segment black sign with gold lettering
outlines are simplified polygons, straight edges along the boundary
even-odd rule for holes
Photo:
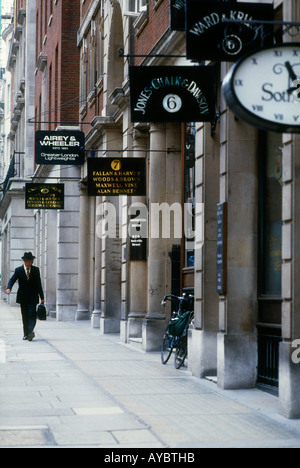
[[[195,67],[191,66],[152,66],[148,67],[130,67],[131,107],[131,122],[200,122],[211,121],[215,116],[215,92],[216,70],[214,66],[199,66]]]
[[[50,209],[64,210],[64,184],[37,184],[27,183],[25,186],[25,197],[26,209]]]
[[[248,21],[273,21],[273,5],[264,3],[245,3],[229,1],[225,2],[190,0],[186,0],[186,26],[187,58],[196,60],[235,61],[249,51],[265,47],[273,43],[273,24],[252,23]]]
[[[137,215],[130,217],[129,226],[129,230],[130,238],[129,236],[130,246],[130,261],[137,261],[146,260],[147,252],[147,239],[144,235],[145,231],[147,228],[147,220],[141,216]]]
[[[37,164],[48,165],[81,165],[84,163],[85,149],[85,137],[84,133],[80,131],[65,130],[63,131],[37,131],[35,137],[35,160]]]
[[[142,158],[88,158],[88,195],[93,196],[117,196],[121,195],[140,196],[146,195],[146,160]]]
[[[227,203],[220,203],[217,207],[217,262],[216,266],[217,278],[217,292],[220,294],[226,294],[227,282]]]

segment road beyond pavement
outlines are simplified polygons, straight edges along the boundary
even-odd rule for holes
[[[185,366],[181,371],[174,368],[172,356],[166,367],[160,363],[160,353],[146,353],[119,342],[119,335],[101,335],[99,331],[91,328],[89,322],[58,322],[52,319],[37,324],[34,342],[22,341],[22,328],[19,308],[11,308],[1,301],[0,306],[0,448],[103,448],[108,449],[129,448],[183,449],[196,448],[271,448],[300,447],[300,420],[288,420],[278,414],[279,399],[257,389],[229,391],[220,390],[214,382],[194,378]]]

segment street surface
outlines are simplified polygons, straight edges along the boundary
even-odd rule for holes
[[[175,370],[172,357],[166,366],[161,365],[159,353],[144,353],[127,345],[121,344],[117,335],[101,335],[86,322],[61,323],[51,319],[37,324],[36,337],[33,342],[22,341],[22,328],[19,308],[9,308],[5,303],[0,302],[0,448],[51,448],[106,448],[108,458],[117,456],[115,450],[119,448],[187,449],[223,447],[300,447],[300,420],[291,421],[279,416],[277,398],[256,389],[232,391],[222,391],[211,381],[195,379],[186,368]]]

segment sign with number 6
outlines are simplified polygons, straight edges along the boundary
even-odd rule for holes
[[[131,109],[131,116],[132,122],[200,122],[211,121],[215,116],[215,90],[216,72],[214,66],[197,66],[173,67],[167,66],[158,67],[154,66],[152,67],[130,67]]]

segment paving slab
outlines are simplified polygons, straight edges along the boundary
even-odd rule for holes
[[[58,322],[52,319],[37,324],[36,337],[31,343],[22,341],[22,326],[19,310],[0,302],[0,337],[1,349],[0,372],[0,448],[49,447],[95,447],[104,449],[133,448],[169,448],[246,447],[300,447],[300,421],[289,421],[279,415],[277,398],[256,389],[233,391],[222,391],[213,381],[199,380],[192,376],[187,367],[176,371],[172,358],[166,366],[161,365],[159,353],[145,353],[119,342],[119,335],[101,335],[99,331],[91,328],[89,322]]]
[[[0,447],[21,447],[34,446],[38,447],[53,446],[54,442],[53,438],[48,426],[44,426],[40,427],[30,426],[25,427],[19,426],[21,427],[0,427]]]

